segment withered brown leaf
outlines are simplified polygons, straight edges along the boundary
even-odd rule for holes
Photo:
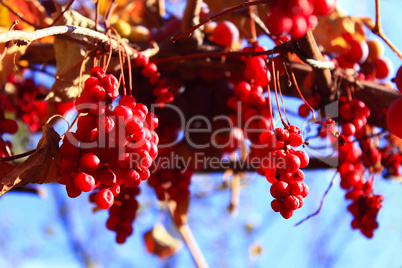
[[[48,124],[43,125],[43,136],[39,141],[35,152],[26,159],[22,164],[12,165],[5,163],[0,164],[0,196],[2,195],[14,187],[21,186],[31,183],[36,183],[40,184],[59,181],[60,175],[60,171],[61,157],[58,145],[60,138],[57,132]]]

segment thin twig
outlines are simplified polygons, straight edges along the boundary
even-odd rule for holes
[[[183,238],[183,239],[188,247],[193,258],[198,268],[205,268],[209,267],[198,245],[197,241],[196,241],[188,224],[180,224],[182,225],[176,227]],[[167,203],[168,209],[173,219],[174,216],[174,202],[168,202],[167,200]],[[166,197],[166,192],[165,195]]]
[[[30,25],[38,29],[43,28],[42,26],[38,25],[27,20],[23,17],[24,16],[15,11],[9,6],[6,4],[5,4],[3,0],[0,0],[0,4],[1,4],[5,7],[12,13],[16,16],[21,20]]]
[[[251,38],[253,43],[257,41],[257,37],[256,30],[255,20],[254,18],[256,17],[254,11],[254,7],[256,6],[249,6],[250,25]],[[248,0],[248,2],[252,2],[252,0]]]
[[[325,198],[329,192],[332,187],[337,174],[338,174],[338,171],[336,171],[330,183],[323,196],[321,199],[319,207],[316,212],[313,213],[309,215],[308,216],[297,223],[294,225],[297,226],[306,221],[312,217],[318,215],[321,210],[322,209]]]
[[[376,21],[374,27],[369,23],[367,21],[363,21],[363,22],[371,31],[382,39],[393,51],[398,57],[402,59],[402,54],[399,50],[387,37],[383,32],[382,29],[381,24],[380,5],[380,0],[375,0],[376,17]]]
[[[203,21],[197,25],[186,31],[172,38],[171,41],[174,42],[186,36],[191,36],[192,32],[199,28],[205,24],[218,18],[227,14],[229,14],[240,9],[242,9],[251,6],[260,4],[264,4],[268,2],[267,0],[259,0],[261,1],[250,2],[246,2],[236,6],[227,9],[214,15],[207,18]]]
[[[188,224],[185,224],[177,228],[179,232],[180,233],[190,250],[198,268],[205,268],[209,267],[196,241],[190,228]]]
[[[230,213],[233,217],[236,217],[238,214],[238,208],[240,197],[240,182],[241,176],[239,173],[235,173],[232,178],[231,185],[230,190],[231,188],[231,200],[228,208]]]
[[[273,81],[275,94],[277,106],[280,118],[281,118],[282,123],[285,128],[287,128],[287,125],[284,120],[282,116],[282,114],[280,108],[278,99],[277,84],[279,84],[279,76],[277,80],[276,74],[274,61],[272,56],[271,63],[272,73],[273,77]]]
[[[74,0],[70,0],[67,4],[65,8],[54,20],[50,26],[54,26],[57,22],[64,14],[71,6],[73,4]]]
[[[95,29],[93,30],[97,31],[97,29],[99,21],[99,0],[96,0],[95,7]]]
[[[16,155],[4,157],[0,157],[0,162],[10,161],[21,158],[28,156],[32,154],[37,150],[35,149]]]
[[[105,17],[104,20],[105,29],[109,29],[110,27],[110,19],[113,12],[117,5],[117,3],[115,3],[115,0],[112,0],[111,3],[111,4]]]

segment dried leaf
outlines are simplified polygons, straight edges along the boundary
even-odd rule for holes
[[[70,101],[76,99],[79,94],[79,88],[81,65],[85,55],[85,47],[73,41],[55,37],[54,46],[57,72],[56,70],[56,81],[53,85],[49,94],[45,100],[50,100],[59,102],[62,101]],[[74,11],[68,11],[63,14],[63,19],[59,21],[59,25],[71,25],[89,28],[93,28],[95,24],[92,20],[86,18]],[[90,61],[86,60],[86,65],[85,69],[88,74],[90,67]],[[87,74],[83,74],[80,81],[84,81],[90,76]],[[52,15],[57,17],[57,12]]]
[[[342,54],[346,53],[350,48],[348,44],[343,37],[346,34],[351,34],[355,39],[360,40],[366,40],[366,37],[362,21],[358,18],[348,17],[339,17],[335,18],[331,17],[319,17],[318,25],[314,28],[313,33],[316,40],[317,44],[321,45],[328,52],[333,52],[337,53]]]
[[[163,225],[156,225],[154,228],[144,234],[144,239],[147,251],[158,256],[160,258],[166,258],[171,256],[177,252],[181,248],[182,244],[181,241],[171,236],[166,230]]]
[[[15,11],[19,14],[21,14],[21,17],[32,23],[36,23],[36,22],[39,18],[33,13],[28,3],[30,1],[20,0],[3,0],[4,3],[8,5],[11,9]],[[22,21],[16,16],[10,12],[9,15],[9,19],[10,17],[11,21],[19,20],[20,24],[25,29],[25,31],[28,26],[29,25]],[[10,23],[7,27],[8,27],[12,26],[11,25]]]
[[[16,70],[15,65],[18,61],[21,56],[25,53],[27,47],[25,46],[19,47],[15,45],[14,46],[10,45],[5,56],[4,57],[0,62],[0,85],[4,85],[6,83],[8,76]],[[4,51],[5,45],[3,42],[1,45],[0,43],[0,54]]]
[[[59,134],[49,125],[47,124],[43,126],[43,135],[38,144],[35,152],[22,163],[14,166],[13,168],[9,165],[1,165],[0,195],[2,195],[11,189],[16,186],[22,186],[31,183],[36,183],[40,184],[44,183],[55,182],[60,178],[60,170],[61,158],[58,144],[60,139]]]

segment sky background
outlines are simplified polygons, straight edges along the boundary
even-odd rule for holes
[[[316,210],[323,194],[327,188],[334,174],[334,170],[322,170],[318,171],[305,171],[306,182],[309,186],[310,193],[301,209],[297,210],[291,219],[285,220],[277,213],[273,212],[270,206],[272,198],[269,192],[270,186],[263,177],[252,173],[248,174],[240,195],[239,216],[231,217],[227,210],[230,199],[230,193],[227,189],[200,198],[199,193],[207,192],[222,181],[221,175],[194,175],[191,187],[194,198],[189,211],[189,223],[210,267],[402,267],[402,256],[400,252],[402,245],[402,185],[396,182],[378,178],[375,185],[375,193],[382,193],[385,197],[383,207],[378,216],[379,228],[375,231],[373,239],[367,239],[361,233],[350,228],[352,217],[346,209],[349,202],[344,199],[345,192],[339,186],[339,178],[335,178],[335,183],[325,200],[321,213],[297,227],[293,225]],[[45,194],[42,198],[31,194],[9,193],[0,198],[0,268],[85,267],[84,259],[93,267],[194,267],[194,263],[185,244],[177,254],[166,260],[161,260],[156,257],[146,253],[142,235],[156,224],[162,223],[173,236],[179,237],[170,220],[168,213],[160,209],[151,189],[144,184],[139,199],[141,207],[134,225],[134,233],[124,245],[117,245],[114,241],[114,234],[105,228],[107,211],[91,213],[93,206],[88,202],[85,194],[75,199],[67,199],[64,187],[56,184],[41,186]],[[394,42],[397,47],[402,48],[402,40],[399,28],[402,23],[402,1],[396,0],[381,0],[383,29],[386,35]],[[374,1],[362,1],[338,0],[339,6],[351,15],[374,16]],[[402,62],[386,47],[385,55],[395,64],[395,72]],[[286,102],[289,110],[295,113],[300,101],[290,99]],[[257,257],[250,255],[250,248],[257,245],[261,246],[262,254]],[[368,34],[369,39],[374,38],[373,34]]]

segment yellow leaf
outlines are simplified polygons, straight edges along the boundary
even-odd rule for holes
[[[362,21],[360,19],[351,17],[320,17],[318,21],[318,25],[314,28],[313,33],[316,40],[317,44],[323,47],[326,52],[333,52],[337,53],[342,54],[346,53],[350,48],[348,44],[344,38],[345,34],[351,35],[356,39],[360,41],[366,40],[366,36],[364,30]]]
[[[7,8],[2,5],[0,5],[0,26],[9,27],[11,26],[12,22],[9,15],[9,10],[8,12]]]
[[[35,152],[30,156],[21,164],[11,166],[11,165],[3,163],[0,166],[1,171],[0,174],[1,178],[0,183],[0,195],[2,195],[11,189],[16,186],[22,186],[31,183],[36,183],[40,184],[59,181],[60,175],[61,158],[58,144],[59,144],[60,137],[54,129],[50,125],[46,124],[43,127],[43,135],[38,144]]]

